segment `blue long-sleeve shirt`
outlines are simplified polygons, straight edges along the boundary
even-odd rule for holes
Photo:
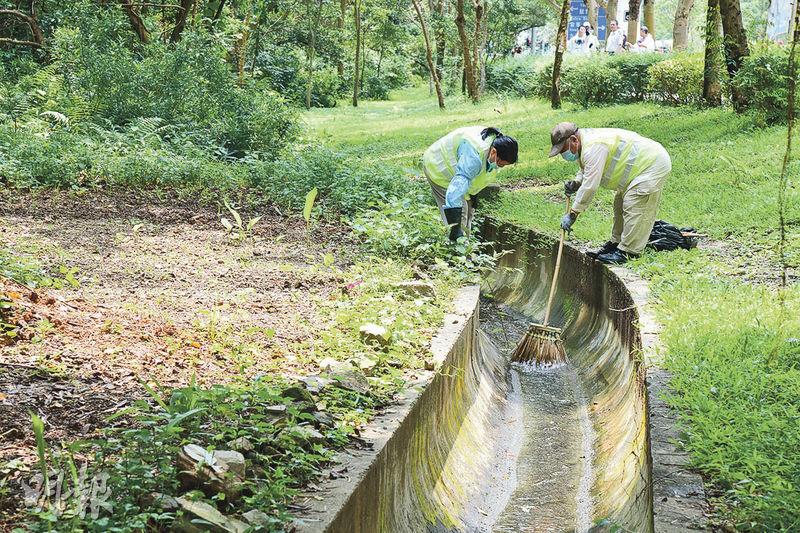
[[[471,185],[472,180],[480,174],[482,169],[482,164],[480,155],[476,149],[465,140],[462,140],[457,149],[458,160],[454,176],[451,180],[448,186],[445,197],[445,208],[455,208],[463,206],[463,200]]]

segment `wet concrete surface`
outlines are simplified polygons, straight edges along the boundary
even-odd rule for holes
[[[516,415],[504,435],[518,435],[519,449],[513,466],[516,484],[502,509],[495,508],[491,515],[496,519],[479,530],[506,533],[522,532],[553,533],[589,530],[592,523],[592,502],[590,494],[594,435],[586,406],[586,401],[574,368],[568,364],[552,368],[538,368],[532,365],[513,364],[508,369],[510,411]],[[481,308],[481,326],[504,356],[509,358],[514,347],[527,329],[529,320],[511,309],[484,299]],[[492,501],[491,489],[485,494]],[[495,496],[493,504],[500,503]]]

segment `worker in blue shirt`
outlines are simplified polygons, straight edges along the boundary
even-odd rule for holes
[[[470,197],[497,180],[498,169],[517,162],[518,150],[517,141],[492,127],[472,126],[457,129],[437,141],[425,151],[422,162],[425,173],[444,220],[451,227],[449,237],[452,242],[464,235],[463,227],[469,232],[471,225],[473,213]]]

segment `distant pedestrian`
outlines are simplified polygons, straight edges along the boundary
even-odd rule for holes
[[[518,145],[515,139],[502,133],[494,127],[473,126],[456,129],[437,141],[424,152],[422,160],[423,168],[445,223],[450,226],[449,239],[454,242],[470,230],[473,213],[473,209],[470,197],[478,193],[488,185],[497,181],[498,169],[517,162]]]
[[[587,47],[589,54],[599,52],[599,42],[591,25],[587,20],[583,25],[586,31]]]
[[[655,51],[655,41],[653,37],[649,32],[648,26],[642,26],[640,30],[640,37],[637,43],[637,51],[642,52],[651,52]]]
[[[612,19],[609,23],[609,32],[606,41],[605,51],[609,54],[614,54],[619,53],[625,50],[624,46],[625,44],[625,37],[622,29],[620,29],[616,20]]]
[[[579,26],[577,33],[567,42],[567,53],[586,55],[589,53],[588,46],[588,39],[586,33],[586,28],[583,26]]]
[[[561,122],[552,129],[550,157],[561,155],[565,160],[579,163],[580,168],[575,179],[564,183],[566,194],[576,194],[570,213],[561,219],[561,228],[568,232],[579,215],[589,207],[599,186],[616,191],[613,210],[614,215],[611,239],[593,256],[603,263],[620,264],[643,253],[655,221],[664,185],[672,167],[670,156],[661,144],[628,130],[609,128],[580,128],[572,122]]]

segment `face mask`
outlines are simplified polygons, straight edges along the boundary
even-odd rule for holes
[[[563,159],[569,162],[573,162],[577,160],[579,155],[570,151],[566,151],[568,152],[563,152],[561,155]]]
[[[494,171],[498,169],[498,166],[495,159],[495,161],[488,161],[487,159],[488,166],[488,170],[486,171],[490,172]]]

